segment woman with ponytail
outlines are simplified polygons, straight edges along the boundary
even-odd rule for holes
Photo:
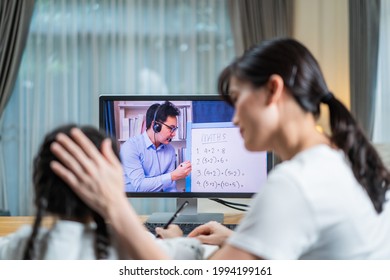
[[[385,197],[389,195],[390,175],[379,156],[353,117],[343,104],[333,95],[327,87],[318,63],[306,47],[292,39],[277,39],[264,42],[250,49],[224,69],[219,77],[218,88],[220,95],[230,104],[235,107],[234,123],[239,127],[247,149],[251,151],[273,150],[283,161],[271,173],[264,189],[253,201],[251,210],[234,233],[227,241],[216,257],[233,257],[239,254],[246,258],[293,259],[390,259],[390,244],[387,239],[390,234],[390,209]],[[317,131],[316,120],[320,115],[320,103],[326,104],[329,108],[331,132],[329,136]],[[207,225],[196,229],[190,236],[206,240],[216,236],[208,233],[212,230],[219,232],[219,225]]]
[[[189,234],[205,243],[222,246],[212,257],[216,259],[390,259],[390,206],[387,201],[389,197],[390,173],[385,167],[377,153],[349,111],[328,89],[317,61],[305,46],[292,39],[274,39],[255,46],[247,51],[224,69],[220,75],[218,85],[220,96],[235,108],[233,121],[240,129],[246,148],[251,151],[273,150],[283,161],[270,172],[266,186],[253,198],[250,210],[234,232],[214,222],[202,225]],[[135,217],[133,209],[121,202],[118,193],[105,191],[100,176],[86,182],[78,169],[78,164],[96,171],[117,167],[112,155],[108,157],[92,159],[85,162],[76,159],[83,155],[92,153],[82,144],[85,136],[78,132],[75,143],[69,139],[60,143],[65,149],[56,153],[64,165],[57,163],[53,167],[89,204],[111,221],[114,229],[119,233],[126,232],[132,239],[122,236],[123,244],[140,258],[166,258],[157,247],[149,248],[148,255],[137,249],[137,244],[142,238],[125,218]],[[316,121],[320,114],[321,102],[329,107],[331,136],[320,132],[316,129]],[[104,182],[113,181],[113,177],[106,173]],[[73,157],[77,164],[66,162],[67,157]],[[75,144],[83,148],[73,153]],[[114,205],[109,202],[114,200],[118,202]],[[164,231],[159,231],[160,235],[164,236]]]

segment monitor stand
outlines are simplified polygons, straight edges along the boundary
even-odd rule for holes
[[[187,200],[189,204],[177,217],[173,223],[179,224],[188,223],[202,224],[206,223],[210,221],[216,221],[223,224],[224,217],[224,213],[199,213],[197,210],[197,198],[177,198],[177,209]],[[171,218],[174,213],[173,212],[169,213],[154,213],[150,215],[146,222],[149,223],[165,223]]]

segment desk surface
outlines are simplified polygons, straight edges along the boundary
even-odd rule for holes
[[[18,230],[22,226],[28,224],[32,224],[35,218],[31,216],[0,216],[0,236],[4,236],[12,233]],[[237,224],[240,220],[244,214],[225,214],[224,219],[224,224]],[[43,226],[49,226],[53,223],[54,219],[49,217],[43,219]],[[143,222],[147,220],[147,216],[140,216],[140,220]]]

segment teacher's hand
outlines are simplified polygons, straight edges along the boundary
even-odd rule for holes
[[[186,161],[179,164],[179,165],[175,170],[171,172],[171,175],[172,181],[176,181],[180,179],[182,179],[188,176],[192,170],[192,165],[190,161]]]

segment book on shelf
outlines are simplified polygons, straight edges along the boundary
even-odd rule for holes
[[[187,108],[185,107],[180,107],[179,109],[180,113],[178,117],[178,130],[174,138],[172,139],[177,141],[180,140],[185,140],[186,138],[186,134],[187,116]]]
[[[143,131],[144,124],[145,120],[145,118],[144,114],[138,114],[138,116],[137,116],[135,121],[134,136],[137,135],[141,134]]]
[[[123,118],[122,121],[122,128],[120,132],[120,138],[123,140],[127,140],[127,139],[137,135],[141,134],[146,130],[145,117],[143,114],[137,114],[139,115],[127,118]]]
[[[134,117],[130,117],[129,120],[129,137],[127,138],[130,138],[134,136],[135,134],[135,119]]]
[[[185,147],[181,147],[176,149],[176,167],[181,163],[185,161],[186,161],[186,149]]]
[[[123,118],[122,121],[122,129],[120,131],[120,139],[128,139],[130,134],[130,124],[129,126],[130,121],[129,118]]]

